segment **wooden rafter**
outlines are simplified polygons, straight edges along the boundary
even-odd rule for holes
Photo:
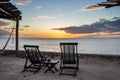
[[[11,0],[0,0],[0,2],[9,2]]]
[[[21,20],[21,11],[17,10],[19,9],[11,3],[9,1],[11,0],[0,0],[0,18],[6,18],[4,19],[14,20],[18,19]],[[4,15],[3,16],[3,14],[4,14]]]

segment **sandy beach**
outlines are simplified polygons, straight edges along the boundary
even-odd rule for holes
[[[41,68],[41,69],[38,73],[34,74],[33,73],[28,71],[22,72],[25,60],[25,58],[21,58],[13,56],[1,55],[0,56],[0,80],[120,80],[120,60],[116,59],[107,58],[103,57],[84,56],[83,54],[80,58],[79,72],[78,70],[77,72],[77,76],[75,77],[68,75],[63,75],[59,76],[59,71],[54,73],[50,72],[45,73],[43,72],[47,69],[45,67]],[[57,56],[51,59],[55,59],[59,60],[59,56]],[[55,66],[59,69],[59,63]],[[71,70],[67,70],[69,71],[65,71],[67,72],[71,71],[72,72]]]

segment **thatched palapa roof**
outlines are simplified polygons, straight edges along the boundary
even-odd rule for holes
[[[21,20],[22,16],[21,18],[21,11],[19,10],[18,9],[16,6],[11,3],[10,4],[10,0],[0,0],[0,18],[2,18],[12,20],[17,20],[15,19]]]

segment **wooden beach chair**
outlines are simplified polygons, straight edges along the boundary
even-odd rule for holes
[[[79,58],[77,48],[78,43],[60,43],[61,55],[60,62],[61,60],[60,67],[60,75],[63,74],[69,74],[71,75],[72,74],[67,72],[67,73],[64,72],[64,73],[63,72],[63,69],[71,69],[69,70],[74,69],[75,70],[73,74],[72,75],[76,76],[76,71],[80,68],[78,67],[79,65]]]
[[[24,45],[24,47],[26,54],[26,62],[25,63],[23,72],[29,69],[29,68],[36,69],[34,72],[34,73],[38,72],[41,68],[43,64],[42,64],[46,59],[46,57],[42,55],[40,51],[39,50],[39,46],[29,45]]]

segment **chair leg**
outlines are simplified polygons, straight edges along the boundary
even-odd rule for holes
[[[74,76],[78,75],[77,74],[77,67],[75,70]]]
[[[27,64],[24,68],[24,70],[22,72],[26,71],[28,68],[32,66],[32,65],[31,63],[28,67]]]
[[[76,69],[79,70],[79,63],[76,64]]]
[[[39,65],[39,67],[34,73],[34,74],[38,72],[41,68],[41,65]]]
[[[75,70],[75,75],[74,76],[78,75],[77,74],[77,70],[79,70],[79,64],[77,64]]]
[[[25,66],[23,71],[22,72],[26,71],[28,68],[33,68],[31,67],[32,65],[35,66],[34,64],[30,64],[29,66]],[[36,67],[37,70],[33,72],[34,74],[38,72],[41,68],[41,63],[37,69]]]
[[[63,68],[60,69],[60,74],[58,75],[61,75],[63,70]]]

